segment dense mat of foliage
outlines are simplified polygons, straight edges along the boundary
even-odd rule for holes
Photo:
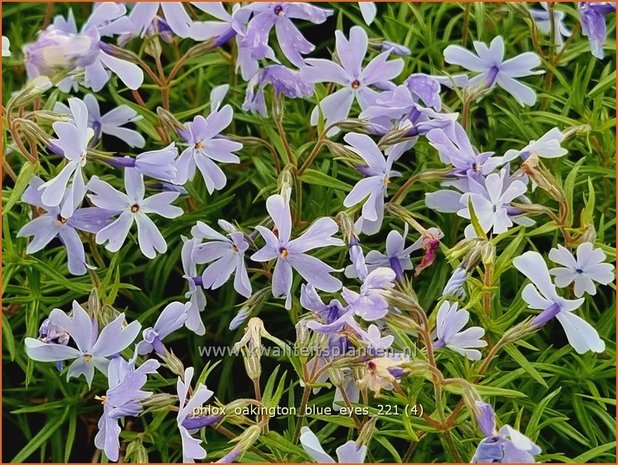
[[[615,105],[614,3],[498,3],[237,3],[135,4],[7,3],[3,5],[2,115],[3,399],[4,461],[63,461],[426,462],[615,462],[615,452]]]

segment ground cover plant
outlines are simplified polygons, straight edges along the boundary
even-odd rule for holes
[[[615,3],[549,3],[33,3],[3,2],[2,117],[3,461],[8,462],[536,462],[615,462],[615,25]]]

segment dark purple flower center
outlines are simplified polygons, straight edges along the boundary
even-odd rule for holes
[[[67,219],[63,217],[59,214],[57,216],[57,221],[61,224],[65,224],[67,221]]]
[[[582,274],[583,272],[584,271],[580,268],[576,268],[575,271],[578,274]]]
[[[279,250],[279,253],[281,258],[285,258],[287,257],[289,253],[287,249],[285,247],[281,247]]]
[[[278,5],[275,6],[273,10],[275,15],[279,16],[283,16],[285,13],[283,7],[283,6],[278,4]]]
[[[354,89],[358,89],[361,85],[360,81],[358,80],[354,80],[353,82],[352,80],[351,87]]]
[[[195,142],[194,147],[196,150],[200,150],[202,149],[204,145],[203,141],[199,140],[200,141]]]
[[[138,204],[133,204],[135,205],[132,205],[130,209],[132,213],[136,213],[138,212],[140,208]]]
[[[494,84],[499,71],[499,68],[496,66],[492,66],[488,72],[487,77],[487,88],[491,88]]]

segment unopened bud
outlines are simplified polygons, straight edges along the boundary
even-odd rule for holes
[[[149,459],[147,450],[144,446],[142,440],[139,438],[127,444],[125,460],[131,463],[148,463]]]
[[[165,364],[171,372],[183,378],[184,376],[185,369],[183,364],[179,358],[175,356],[175,355],[171,349],[168,349],[167,354],[161,357]]]
[[[290,195],[291,188],[294,184],[294,176],[292,172],[292,168],[291,165],[287,165],[281,172],[278,178],[278,187],[281,195],[289,199]]]
[[[565,197],[565,194],[557,180],[552,174],[543,167],[537,155],[533,154],[521,165],[522,171],[536,184],[542,189],[546,191],[551,197],[560,202],[564,201]]]
[[[597,236],[596,230],[593,224],[588,224],[585,228],[584,232],[581,236],[580,241],[580,243],[587,242],[595,243]]]
[[[231,463],[238,460],[246,450],[248,450],[258,439],[261,433],[261,428],[257,425],[252,425],[237,437],[229,441],[232,443],[236,443],[235,447],[225,456],[218,460],[217,463]]]
[[[363,425],[356,441],[356,446],[368,445],[370,442],[372,437],[376,430],[376,424],[379,417],[376,416],[372,418]]]
[[[172,405],[176,403],[178,399],[177,396],[173,396],[169,394],[165,393],[155,393],[142,401],[142,406],[145,408],[150,408],[155,409],[164,408]]]
[[[328,148],[334,157],[342,159],[351,160],[355,162],[362,162],[361,157],[354,152],[348,149],[345,145],[330,141],[331,140],[326,140],[324,143]]]
[[[494,263],[496,258],[496,252],[495,247],[492,243],[488,241],[484,241],[481,247],[481,258],[482,262],[486,265],[490,265]]]

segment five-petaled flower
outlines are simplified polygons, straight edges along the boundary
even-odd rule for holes
[[[126,168],[124,173],[126,194],[117,190],[108,183],[101,180],[96,176],[92,177],[87,188],[93,193],[88,195],[93,204],[101,208],[112,211],[119,215],[113,222],[99,231],[96,236],[96,243],[101,244],[108,242],[106,248],[112,252],[118,251],[124,243],[133,223],[137,223],[138,235],[138,241],[140,249],[145,256],[152,259],[156,256],[156,252],[163,253],[167,251],[167,244],[161,233],[148,215],[153,213],[168,218],[175,218],[183,214],[183,209],[170,204],[180,196],[180,192],[161,192],[144,199],[145,191],[143,176],[134,168]]]

